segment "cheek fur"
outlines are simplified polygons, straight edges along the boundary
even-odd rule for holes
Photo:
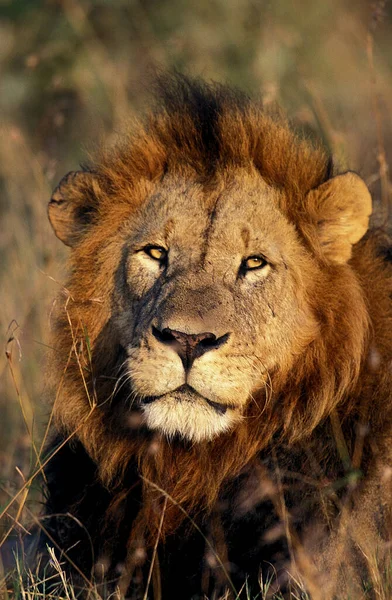
[[[146,347],[128,349],[129,356],[127,365],[133,388],[136,393],[140,396],[158,396],[171,391],[182,385],[185,381],[185,373],[179,356],[173,351],[169,349],[155,349],[154,351]]]
[[[217,352],[212,352],[204,355],[194,363],[193,367],[190,371],[188,381],[191,386],[198,390],[198,392],[214,401],[235,405],[245,405],[254,384],[255,370],[252,359],[244,356],[220,356]]]
[[[140,251],[131,255],[127,261],[126,272],[126,280],[129,288],[137,299],[142,299],[145,294],[147,294],[161,274],[162,268],[159,261],[151,259],[142,251]]]

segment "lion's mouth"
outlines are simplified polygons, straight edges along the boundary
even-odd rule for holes
[[[191,386],[187,384],[183,384],[171,392],[155,396],[148,396],[141,399],[141,404],[144,405],[150,404],[166,397],[169,395],[180,402],[190,402],[201,399],[214,409],[217,413],[222,415],[225,414],[229,406],[224,404],[218,403],[211,400],[202,395]]]

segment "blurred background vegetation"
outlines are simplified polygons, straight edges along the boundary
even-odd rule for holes
[[[49,410],[45,400],[45,356],[50,362],[50,309],[64,279],[63,265],[67,250],[51,233],[45,210],[51,191],[63,174],[78,167],[98,142],[110,143],[129,126],[130,120],[148,104],[148,73],[155,67],[174,68],[205,78],[232,83],[261,98],[266,105],[278,103],[298,127],[321,137],[343,167],[357,170],[363,175],[379,204],[378,217],[383,220],[390,193],[388,162],[392,157],[392,3],[351,0],[129,0],[0,0],[0,435],[0,510],[22,485],[35,462],[32,440],[38,445]],[[18,501],[7,517],[0,520],[0,538],[17,515]],[[33,492],[32,501],[40,499]]]

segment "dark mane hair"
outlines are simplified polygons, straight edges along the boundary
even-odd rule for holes
[[[116,149],[103,152],[98,160],[98,169],[107,187],[117,194],[127,182],[133,181],[136,186],[140,177],[152,180],[162,177],[166,171],[193,170],[202,181],[212,178],[215,174],[237,167],[249,168],[253,164],[267,182],[286,190],[292,195],[299,197],[332,176],[333,166],[332,159],[323,148],[293,133],[285,119],[279,115],[269,115],[258,102],[251,101],[246,94],[218,83],[207,83],[198,79],[190,79],[181,74],[159,76],[154,86],[155,100],[153,108],[125,141],[120,142]]]

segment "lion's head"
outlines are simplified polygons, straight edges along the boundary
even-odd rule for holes
[[[72,248],[67,301],[58,311],[59,349],[58,371],[64,378],[64,391],[56,402],[57,421],[78,435],[105,472],[112,473],[139,445],[133,424],[158,432],[160,443],[171,453],[167,439],[180,438],[191,444],[177,452],[184,452],[189,487],[196,476],[203,486],[203,477],[191,461],[212,452],[221,477],[238,468],[277,432],[293,440],[309,434],[356,384],[367,328],[366,308],[357,278],[349,264],[352,248],[366,233],[372,203],[364,182],[352,172],[334,176],[326,152],[293,135],[285,122],[271,118],[247,99],[223,88],[180,79],[166,80],[162,106],[128,139],[115,150],[103,154],[92,168],[66,176],[54,193],[48,211],[57,236]]]

